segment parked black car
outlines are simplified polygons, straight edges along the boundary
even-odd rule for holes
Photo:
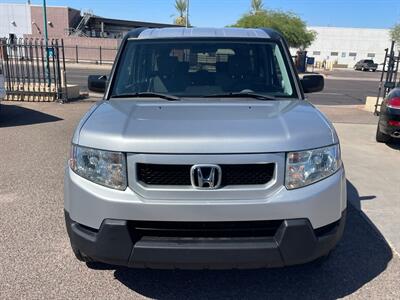
[[[355,70],[367,71],[371,71],[371,69],[374,73],[377,70],[378,64],[375,64],[373,60],[369,59],[365,59],[361,60],[355,64],[354,69]]]
[[[379,121],[377,129],[376,138],[377,142],[381,142],[385,143],[389,142],[393,139],[400,141],[400,87],[392,90],[384,100],[381,107]]]

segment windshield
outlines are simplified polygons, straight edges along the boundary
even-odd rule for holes
[[[111,92],[111,97],[126,94],[126,95],[147,92],[161,93],[181,97],[199,97],[235,93],[255,93],[277,97],[297,97],[292,77],[288,71],[286,59],[277,43],[273,42],[235,41],[202,41],[185,40],[179,41],[155,41],[129,40],[125,48],[119,62]]]

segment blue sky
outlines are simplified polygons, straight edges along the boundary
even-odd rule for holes
[[[309,25],[322,26],[385,28],[391,27],[396,23],[400,23],[400,0],[264,0],[264,6],[268,8],[294,12],[303,18]],[[96,14],[104,17],[167,23],[172,23],[174,13],[174,0],[47,0],[48,5],[60,5],[85,10],[90,9]],[[232,24],[245,12],[250,8],[250,0],[190,0],[190,7],[191,22],[193,26],[220,27]],[[25,3],[21,0],[0,0],[2,2]],[[32,4],[41,4],[42,0],[32,0]]]

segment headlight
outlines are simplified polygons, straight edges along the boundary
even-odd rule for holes
[[[285,185],[287,189],[293,189],[309,185],[315,182],[323,179],[335,173],[342,165],[339,144],[332,146],[316,149],[298,152],[291,152],[287,153],[286,168]]]
[[[127,186],[126,165],[125,156],[123,153],[106,151],[88,148],[75,145],[72,145],[71,153],[71,157],[69,161],[70,168],[79,175],[95,183],[108,187],[120,190],[125,190]]]

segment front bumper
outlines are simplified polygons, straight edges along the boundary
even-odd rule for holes
[[[132,221],[107,219],[102,222],[100,229],[96,230],[89,228],[71,220],[69,213],[65,212],[66,225],[72,247],[85,256],[94,260],[110,264],[133,267],[162,268],[198,269],[207,268],[245,268],[278,267],[306,263],[325,255],[337,244],[343,233],[346,215],[346,210],[344,210],[340,219],[335,222],[314,231],[308,219],[293,219],[283,220],[272,235],[252,237],[200,237],[150,236],[142,235],[132,225]]]
[[[346,182],[345,173],[343,168],[331,176],[314,184],[299,189],[289,190],[281,185],[271,191],[267,190],[255,193],[245,190],[226,192],[222,190],[211,191],[200,198],[196,198],[191,194],[185,199],[154,199],[144,198],[129,187],[124,191],[119,191],[98,185],[85,179],[74,173],[71,169],[67,167],[64,188],[64,207],[72,219],[80,224],[98,230],[105,219],[146,221],[183,222],[226,222],[300,219],[308,219],[314,229],[319,228],[336,221],[340,218],[342,212],[346,207]],[[224,194],[224,198],[218,199],[215,195]],[[195,192],[195,196],[203,191]],[[166,194],[171,197],[173,193]]]

